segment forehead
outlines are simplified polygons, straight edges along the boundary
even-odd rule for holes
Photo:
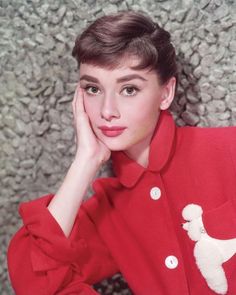
[[[112,68],[103,67],[100,65],[96,65],[88,63],[81,63],[80,66],[80,75],[85,74],[96,76],[101,76],[106,75],[107,78],[112,78],[112,77],[116,78],[122,75],[138,73],[137,74],[144,76],[143,77],[149,78],[152,77],[152,76],[156,78],[157,76],[155,71],[148,68],[146,69],[132,69],[134,68],[131,68],[136,66],[140,63],[140,59],[137,57],[132,57],[125,57],[121,59],[120,60],[117,66]]]

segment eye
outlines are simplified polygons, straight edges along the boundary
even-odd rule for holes
[[[126,96],[132,96],[136,95],[139,90],[137,87],[132,86],[128,86],[124,88],[123,91]]]
[[[84,86],[85,91],[90,95],[94,95],[98,94],[99,90],[98,87],[89,85],[85,87]]]

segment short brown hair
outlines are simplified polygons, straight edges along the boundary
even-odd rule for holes
[[[77,37],[72,53],[72,56],[76,58],[79,67],[80,63],[87,63],[106,68],[112,69],[120,65],[121,58],[132,55],[136,56],[140,59],[140,63],[136,66],[131,68],[138,70],[148,68],[156,71],[161,83],[165,83],[173,76],[178,80],[176,57],[175,50],[170,40],[171,38],[170,33],[162,28],[149,17],[139,12],[131,11],[124,11],[113,14],[100,17],[87,27],[80,36]]]

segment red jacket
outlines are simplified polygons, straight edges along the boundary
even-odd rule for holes
[[[115,176],[96,180],[93,185],[95,195],[84,202],[80,209],[70,237],[66,238],[59,226],[46,207],[54,195],[45,196],[36,200],[21,204],[19,211],[24,223],[23,227],[17,232],[10,244],[8,254],[9,272],[13,287],[17,295],[88,294],[98,294],[89,286],[120,271],[135,295],[183,295],[216,294],[209,287],[197,267],[193,253],[195,242],[191,240],[181,225],[184,221],[182,211],[187,204],[194,203],[200,205],[203,210],[203,222],[208,235],[218,239],[227,239],[236,238],[236,127],[216,128],[176,127],[170,114],[163,110],[158,123],[150,146],[149,166],[144,168],[129,158],[122,152],[113,152],[112,157]],[[236,254],[223,265],[228,282],[228,295],[236,295]]]

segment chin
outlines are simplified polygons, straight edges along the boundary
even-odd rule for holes
[[[116,142],[112,142],[108,140],[101,139],[101,140],[104,144],[105,145],[107,146],[110,151],[122,151],[126,150],[128,145],[123,142],[125,141],[120,141],[119,143],[118,139]]]
[[[109,137],[105,136],[102,134],[97,134],[97,136],[99,139],[101,141],[108,147],[110,151],[126,151],[143,141],[144,137],[144,132],[139,132],[132,132],[124,134],[119,135],[121,136],[113,137]]]

